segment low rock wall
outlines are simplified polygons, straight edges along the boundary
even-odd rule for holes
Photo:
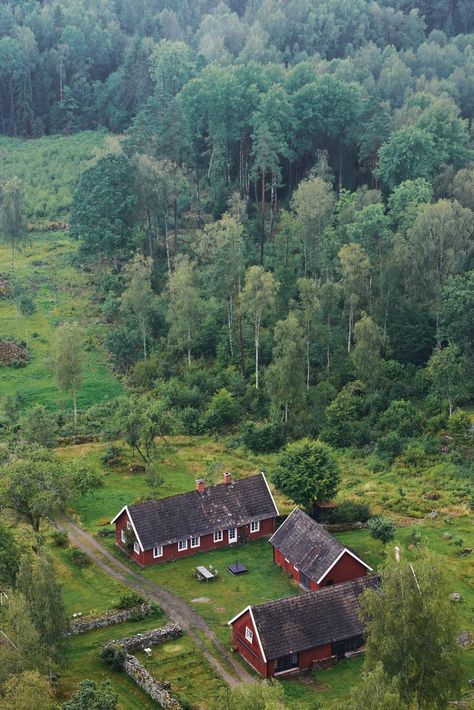
[[[168,624],[167,626],[160,628],[153,629],[149,631],[137,634],[133,636],[110,641],[103,647],[118,646],[129,652],[160,644],[172,639],[179,637],[182,633],[181,627],[175,624]]]
[[[126,609],[114,611],[109,611],[98,617],[90,618],[79,618],[75,619],[71,622],[69,631],[70,635],[76,635],[132,620],[137,618],[142,618],[155,613],[156,607],[147,603],[145,603]]]
[[[182,705],[168,692],[169,684],[159,682],[153,678],[149,672],[145,669],[135,656],[127,654],[124,664],[124,670],[135,682],[146,693],[163,708],[171,710],[182,710]]]

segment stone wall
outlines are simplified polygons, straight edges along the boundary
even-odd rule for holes
[[[146,603],[145,603],[126,609],[106,612],[102,615],[98,617],[88,618],[79,618],[75,619],[71,622],[69,631],[70,635],[77,635],[97,629],[132,620],[138,618],[143,618],[156,612],[157,606]]]
[[[105,644],[104,648],[111,646],[119,646],[129,652],[160,644],[172,639],[179,637],[182,633],[181,627],[175,624],[168,624],[167,626],[160,628],[153,629],[143,633],[139,633],[133,636],[113,640]]]
[[[182,707],[178,701],[172,697],[169,691],[169,684],[157,682],[142,665],[134,655],[127,654],[124,664],[124,670],[135,682],[145,692],[163,708],[173,710],[182,710]]]
[[[130,655],[129,651],[150,647],[181,636],[182,632],[181,627],[175,624],[169,624],[164,627],[155,629],[129,637],[111,641],[105,644],[103,648],[114,646],[123,648],[127,652],[125,659],[123,669],[135,682],[146,693],[166,710],[182,710],[180,703],[171,696],[169,683],[156,681],[135,656]]]

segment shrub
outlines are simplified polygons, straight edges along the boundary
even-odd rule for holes
[[[124,649],[117,645],[109,645],[111,646],[104,647],[101,652],[101,659],[106,663],[114,670],[121,670],[123,669],[126,656],[126,653]]]
[[[219,431],[236,423],[238,419],[238,407],[232,394],[226,389],[222,388],[213,396],[206,411],[205,416],[206,428],[212,431]]]
[[[395,432],[401,436],[413,437],[420,433],[421,429],[421,418],[419,413],[412,403],[404,400],[396,400],[391,402],[389,406],[386,410],[380,417],[379,424],[381,431],[386,433],[391,432]]]
[[[378,441],[376,447],[376,452],[378,456],[383,459],[387,459],[388,461],[392,461],[402,453],[404,447],[403,445],[403,441],[400,436],[396,431],[392,431],[381,437]]]
[[[129,591],[122,594],[121,596],[115,605],[116,608],[121,609],[126,609],[143,604],[145,600],[143,596],[133,591]]]
[[[368,526],[371,536],[375,539],[381,540],[384,545],[393,540],[396,527],[392,520],[382,515],[371,517],[368,521]]]
[[[72,548],[69,554],[70,559],[72,563],[79,567],[84,567],[90,564],[89,557],[81,550],[76,548]]]
[[[269,423],[261,425],[257,425],[253,422],[249,422],[244,425],[243,442],[250,450],[256,453],[266,453],[279,450],[285,444],[285,435],[282,427],[273,423]]]
[[[321,521],[329,523],[349,523],[360,522],[365,523],[370,518],[371,512],[369,506],[366,504],[347,500],[343,502],[335,508],[323,510],[320,516]]]
[[[123,453],[122,448],[116,445],[112,445],[107,447],[101,457],[101,463],[108,466],[111,466],[118,463],[122,457]]]
[[[55,546],[64,548],[68,546],[69,544],[68,536],[66,532],[58,530],[54,530],[51,535],[51,537]]]

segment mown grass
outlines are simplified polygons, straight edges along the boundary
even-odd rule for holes
[[[101,347],[102,327],[94,315],[90,305],[91,292],[87,275],[71,265],[71,258],[78,246],[63,233],[48,232],[33,235],[34,243],[24,248],[17,256],[15,270],[17,277],[33,296],[36,310],[32,315],[21,315],[12,299],[0,299],[0,314],[1,336],[17,338],[27,343],[31,361],[24,367],[16,369],[0,366],[0,393],[2,397],[19,394],[24,408],[37,403],[43,404],[49,408],[72,409],[71,399],[59,389],[54,374],[53,361],[56,344],[56,328],[63,322],[77,321],[83,329],[85,337],[86,361],[83,382],[78,393],[78,407],[81,409],[121,393],[121,385],[106,366],[105,354]],[[10,257],[9,248],[0,245],[0,270],[7,270]]]
[[[34,140],[23,140],[0,136],[0,177],[5,178],[17,177],[21,180],[24,198],[24,212],[28,221],[36,225],[44,225],[47,221],[67,220],[73,190],[79,176],[87,167],[93,157],[103,146],[107,136],[104,132],[87,131],[69,136],[49,136]]]
[[[136,652],[135,655],[155,679],[170,681],[173,695],[183,703],[192,703],[193,707],[211,710],[214,706],[214,700],[223,687],[223,681],[211,667],[205,656],[197,648],[189,636],[185,635],[162,645],[153,647],[150,659],[141,651]]]

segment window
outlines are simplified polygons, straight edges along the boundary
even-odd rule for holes
[[[126,538],[125,529],[121,529],[121,542],[124,544],[126,544]]]
[[[251,533],[258,532],[260,529],[260,521],[252,521],[250,525],[250,531]]]
[[[187,550],[188,546],[188,541],[186,540],[180,540],[178,543],[178,551],[182,551]]]
[[[127,530],[130,530],[131,529],[131,525],[130,521],[127,520],[126,526]]]
[[[200,546],[200,538],[199,536],[197,537],[192,537],[191,540],[191,548],[196,548]]]
[[[139,543],[136,541],[135,540],[133,547],[135,553],[138,554],[140,553]]]
[[[219,530],[214,532],[214,542],[219,542],[223,540],[223,531],[221,530]]]
[[[246,626],[245,631],[245,636],[246,640],[252,643],[253,639],[253,632],[250,628]]]
[[[231,543],[236,542],[237,540],[237,528],[232,528],[228,530],[228,542]]]
[[[153,547],[153,558],[157,558],[162,556],[163,554],[163,547],[160,545]]]

